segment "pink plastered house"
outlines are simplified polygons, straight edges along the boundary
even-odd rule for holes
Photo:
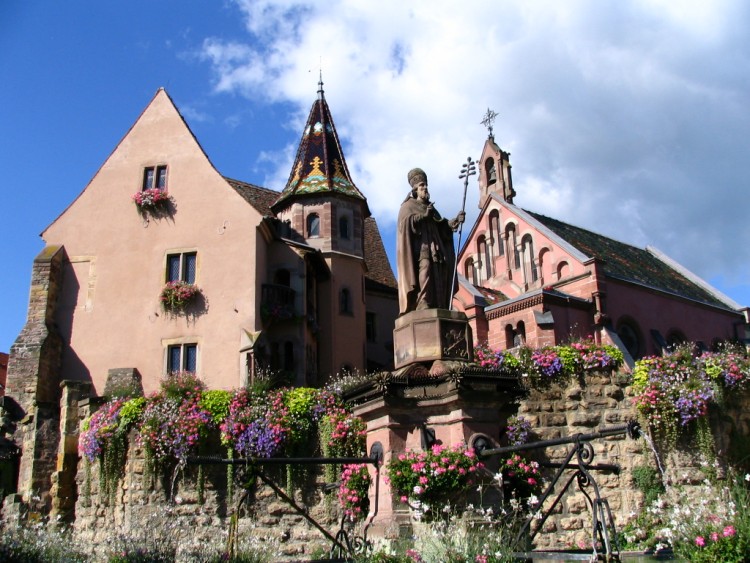
[[[93,395],[102,395],[111,370],[137,370],[146,393],[157,389],[162,378],[175,371],[193,371],[211,388],[237,389],[263,370],[282,371],[293,385],[320,386],[331,374],[389,368],[392,362],[392,326],[397,313],[396,282],[366,199],[351,179],[321,84],[307,122],[289,180],[281,192],[228,178],[217,171],[166,91],[161,88],[80,194],[41,234],[46,246],[36,260],[28,322],[11,350],[8,389],[25,387],[29,376],[56,378],[49,386],[52,400],[59,381],[91,382]],[[169,281],[182,281],[198,288],[200,293],[182,310],[166,312],[159,297]],[[150,188],[169,198],[154,208],[140,210],[132,198]],[[42,357],[28,357],[28,349],[39,349]],[[42,376],[41,364],[49,367],[49,375]]]

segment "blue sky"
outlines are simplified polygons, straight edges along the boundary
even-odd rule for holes
[[[44,246],[38,234],[78,195],[161,86],[167,89],[217,169],[225,175],[281,190],[322,70],[326,93],[354,180],[367,197],[392,256],[395,248],[391,234],[397,209],[406,192],[406,171],[417,165],[427,170],[434,201],[445,216],[458,212],[463,188],[457,176],[467,156],[478,157],[487,132],[479,123],[488,106],[499,113],[494,135],[502,148],[510,150],[518,205],[639,246],[653,245],[744,305],[750,304],[750,191],[745,168],[750,160],[750,7],[741,0],[694,1],[646,0],[612,3],[587,0],[520,2],[511,0],[404,2],[399,0],[303,2],[293,0],[91,1],[1,1],[0,8],[0,161],[6,197],[0,224],[4,263],[0,351],[7,351],[24,324],[32,259]],[[471,220],[476,214],[477,189],[473,183],[466,201]]]

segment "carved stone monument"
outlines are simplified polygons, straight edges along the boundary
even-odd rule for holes
[[[465,215],[462,210],[453,220],[446,220],[438,212],[431,201],[425,171],[415,167],[407,176],[411,190],[401,207],[398,218],[397,259],[400,315],[396,322],[394,333],[394,357],[396,372],[407,370],[415,364],[426,364],[432,375],[440,375],[452,369],[458,363],[471,361],[473,348],[471,329],[464,313],[450,310],[454,291],[453,282],[456,260],[453,243],[453,234],[464,221]]]

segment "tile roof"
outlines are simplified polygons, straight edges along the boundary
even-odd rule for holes
[[[318,98],[313,104],[301,139],[289,179],[286,186],[273,207],[277,209],[283,205],[286,200],[294,196],[325,193],[337,193],[365,202],[366,215],[370,215],[365,198],[355,185],[349,173],[330,110],[324,97],[321,83]]]
[[[279,198],[279,192],[255,185],[224,177],[231,187],[235,189],[241,196],[259,212],[264,216],[274,216],[271,208],[272,204]]]
[[[674,269],[647,250],[635,247],[587,230],[539,214],[526,211],[531,216],[567,242],[588,256],[602,261],[605,274],[610,277],[642,285],[703,303],[727,309],[727,304]]]
[[[364,220],[364,256],[368,271],[367,278],[391,288],[397,288],[397,282],[395,277],[382,240],[378,227],[374,218],[369,217]]]

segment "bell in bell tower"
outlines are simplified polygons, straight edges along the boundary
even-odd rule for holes
[[[516,193],[513,189],[510,160],[510,153],[504,151],[495,143],[493,129],[497,113],[488,109],[481,123],[488,129],[488,137],[485,143],[480,160],[479,187],[480,191],[479,208],[483,208],[486,201],[490,194],[496,193],[506,202],[512,204]]]

